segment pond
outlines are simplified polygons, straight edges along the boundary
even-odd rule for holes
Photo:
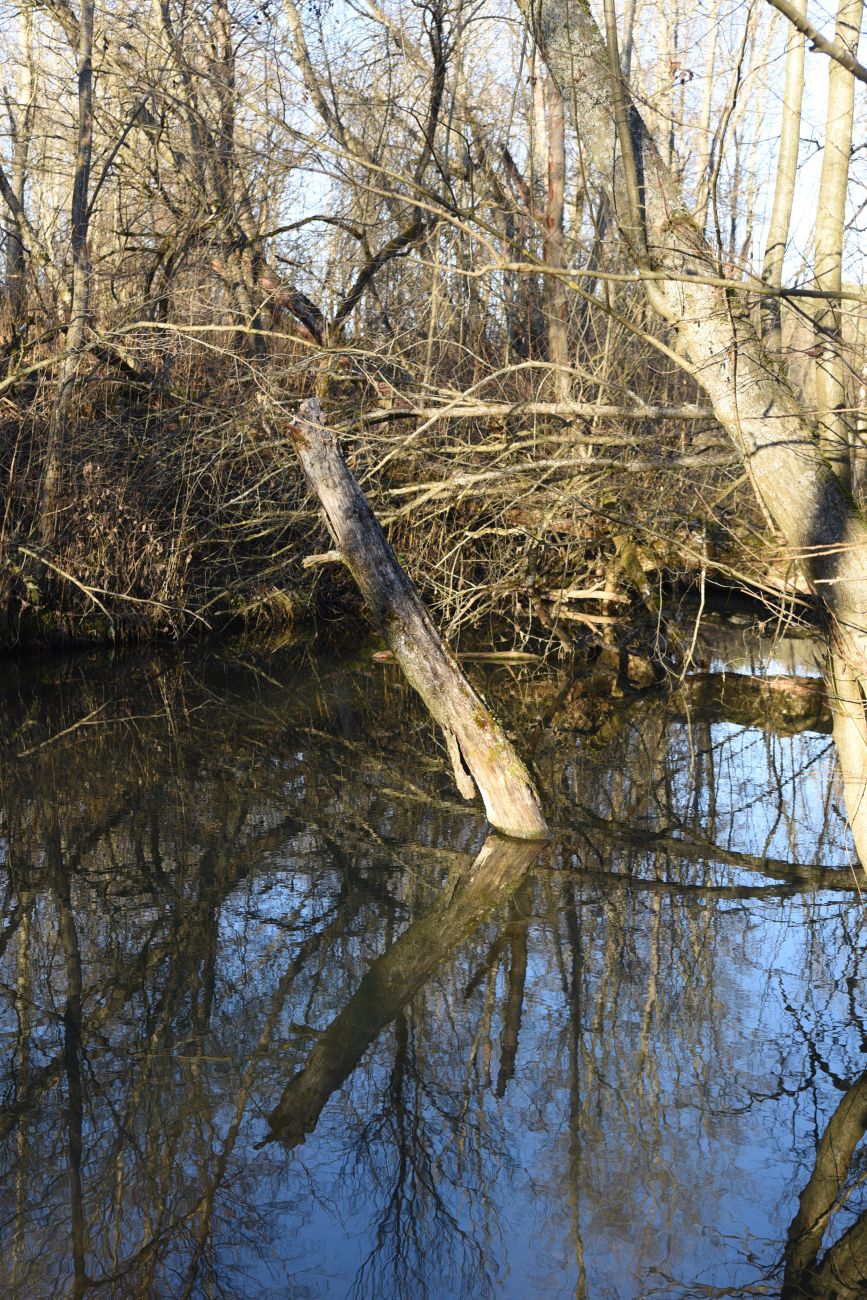
[[[639,691],[551,664],[471,666],[532,762],[556,836],[542,848],[487,837],[481,810],[457,797],[438,736],[394,667],[374,662],[365,646],[342,658],[295,646],[270,654],[224,647],[166,656],[49,660],[5,671],[0,845],[0,1238],[3,1295],[147,1297],[586,1297],[853,1296],[867,1294],[867,1164],[858,1145],[867,1122],[864,887],[841,797],[828,703],[810,643],[762,644],[732,625],[705,630],[704,666],[669,691]]]

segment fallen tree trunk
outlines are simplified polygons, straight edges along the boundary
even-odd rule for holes
[[[335,545],[353,575],[378,628],[406,676],[444,732],[458,787],[464,798],[472,798],[478,786],[490,825],[508,835],[529,840],[548,838],[549,831],[530,775],[498,722],[464,676],[454,656],[448,650],[395,555],[358,484],[343,460],[335,435],[323,424],[321,404],[314,397],[301,405],[298,418],[288,426],[288,433],[309,483],[318,498]]]
[[[602,419],[640,421],[674,420],[688,422],[702,422],[714,417],[713,409],[692,404],[674,405],[622,405],[564,400],[555,401],[487,402],[460,398],[439,407],[415,404],[409,396],[403,403],[387,409],[376,409],[358,416],[360,423],[369,424],[415,418],[433,421],[454,421],[471,419],[502,420],[524,417],[548,417],[564,419]]]

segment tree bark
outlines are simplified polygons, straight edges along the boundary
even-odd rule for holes
[[[526,839],[545,839],[550,834],[528,771],[481,697],[473,690],[440,637],[407,575],[401,568],[364,495],[342,458],[335,435],[324,426],[320,403],[314,398],[304,403],[288,432],[310,486],[318,497],[335,544],[356,581],[377,626],[405,674],[443,730],[459,790],[465,798],[472,798],[477,785],[490,825],[510,836]]]
[[[20,9],[19,20],[22,57],[16,80],[16,111],[14,121],[11,184],[19,209],[23,211],[34,113],[36,80],[33,57],[33,13],[29,4],[24,4]],[[13,334],[19,330],[25,304],[25,247],[14,214],[10,211],[6,226],[6,281],[12,330]]]
[[[546,124],[547,186],[544,222],[543,259],[547,267],[561,269],[566,265],[564,227],[566,161],[565,146],[565,119],[562,97],[549,72],[545,71],[542,89]],[[568,401],[571,395],[571,384],[567,313],[568,305],[565,285],[559,276],[546,276],[545,287],[548,361],[557,367],[553,375],[552,390],[556,401]]]
[[[84,343],[89,303],[90,263],[88,251],[90,174],[93,140],[93,66],[94,0],[83,0],[78,28],[78,123],[71,211],[72,300],[59,388],[50,417],[43,475],[38,525],[39,538],[43,545],[49,545],[55,537],[60,486],[61,448]]]
[[[834,294],[842,289],[842,260],[854,108],[854,76],[834,59],[829,62],[826,126],[815,230],[815,286]],[[850,436],[848,420],[842,412],[846,406],[845,369],[842,351],[842,323],[839,302],[831,297],[817,307],[814,318],[817,348],[820,352],[815,365],[815,389],[821,442],[825,455],[843,485],[851,487]],[[855,53],[860,35],[862,0],[839,0],[836,21],[836,41]]]
[[[780,128],[780,140],[774,196],[767,234],[762,273],[763,282],[778,290],[782,284],[783,265],[790,226],[798,164],[804,80],[805,40],[801,33],[793,28],[788,34],[783,101]],[[779,354],[781,350],[781,304],[778,297],[771,296],[762,301],[761,312],[765,345],[770,353]],[[806,13],[806,0],[794,0],[798,12]]]
[[[715,84],[717,41],[719,26],[718,22],[711,22],[705,41],[704,87],[700,120],[697,135],[699,144],[696,186],[696,213],[698,223],[702,231],[706,228],[710,197],[710,183],[713,167],[715,135],[711,128],[712,109]],[[624,77],[628,75],[624,68]]]
[[[629,108],[629,141],[639,178],[647,257],[643,270],[649,301],[677,332],[680,349],[711,401],[717,418],[730,436],[748,472],[758,498],[787,541],[793,561],[798,563],[834,620],[841,647],[861,674],[867,673],[867,528],[820,450],[791,387],[766,353],[751,321],[748,305],[738,300],[736,284],[729,289],[696,282],[700,277],[719,276],[719,267],[634,106]],[[615,118],[616,95],[607,49],[588,7],[580,0],[517,0],[559,86],[582,147],[601,176],[621,228],[630,224],[626,177]]]

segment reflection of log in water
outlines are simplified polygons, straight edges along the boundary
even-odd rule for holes
[[[371,966],[353,997],[320,1037],[304,1068],[293,1077],[270,1116],[271,1138],[294,1148],[313,1130],[328,1099],[346,1080],[384,1027],[393,1020],[438,966],[515,889],[538,852],[538,845],[490,836],[471,866],[451,872],[437,901]]]
[[[813,1173],[799,1199],[799,1209],[790,1226],[785,1254],[783,1300],[855,1300],[867,1293],[867,1214],[862,1214],[825,1253],[820,1263],[818,1257],[830,1220],[845,1198],[843,1191],[856,1148],[867,1129],[867,1075],[865,1071],[845,1093],[836,1108],[819,1142]]]
[[[820,678],[776,675],[750,675],[743,673],[722,671],[690,674],[673,697],[675,705],[681,700],[692,718],[707,718],[713,721],[725,720],[739,725],[759,728],[783,735],[795,734],[807,730],[825,733],[831,731],[831,718],[825,685]]]

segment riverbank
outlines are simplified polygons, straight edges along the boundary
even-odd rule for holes
[[[792,608],[809,617],[809,600],[786,566],[779,544],[757,518],[753,497],[729,457],[720,458],[709,430],[692,431],[685,456],[682,428],[655,415],[615,436],[611,418],[588,436],[586,423],[527,414],[519,401],[495,419],[451,419],[417,446],[418,417],[395,411],[384,430],[372,418],[379,396],[359,379],[333,398],[328,416],[379,520],[437,622],[451,642],[468,634],[501,644],[551,644],[570,651],[597,639],[609,644],[642,639],[658,647],[661,606],[743,590],[772,610]],[[59,495],[49,529],[41,517],[39,442],[45,417],[36,399],[25,415],[0,422],[0,467],[8,486],[0,532],[0,648],[6,650],[173,641],[236,632],[266,635],[363,616],[355,588],[339,564],[324,562],[332,545],[282,428],[307,388],[298,386],[265,422],[256,389],[209,386],[201,373],[194,393],[131,396],[123,407],[110,384],[96,382],[66,441]],[[652,462],[644,449],[652,435],[656,443]]]

